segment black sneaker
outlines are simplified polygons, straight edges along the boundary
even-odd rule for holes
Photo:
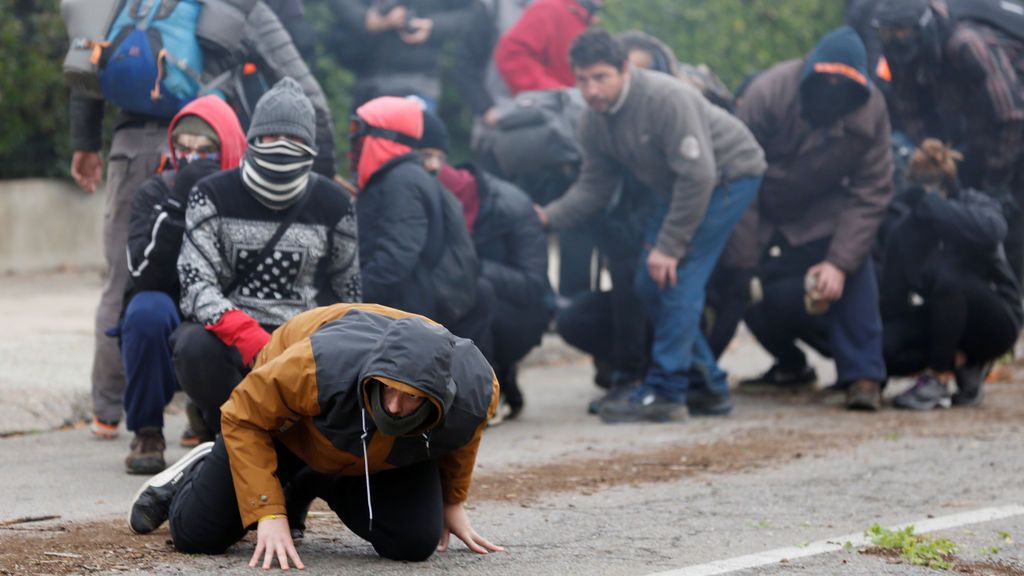
[[[597,415],[601,412],[601,407],[606,403],[620,401],[627,397],[635,390],[641,386],[641,380],[631,380],[626,382],[613,384],[611,388],[601,397],[590,402],[588,406],[588,414]]]
[[[952,404],[956,406],[971,407],[980,405],[984,398],[984,384],[992,367],[992,362],[968,365],[955,371],[957,390],[952,397]]]
[[[149,427],[137,430],[130,446],[130,452],[125,461],[126,470],[128,474],[147,475],[157,474],[165,469],[166,465],[164,457],[165,443],[161,428]]]
[[[646,387],[640,387],[625,397],[617,400],[603,403],[599,413],[601,420],[606,423],[640,422],[644,421],[661,423],[685,420],[687,413],[685,402],[672,400],[656,391]]]
[[[782,370],[777,364],[771,367],[767,372],[759,376],[739,381],[742,387],[768,386],[793,388],[813,386],[817,381],[817,377],[816,372],[813,367],[806,365],[800,370],[791,372]]]
[[[686,401],[690,416],[727,416],[733,411],[733,404],[729,393],[721,394],[716,394],[706,388],[702,387],[688,390],[687,394]]]
[[[162,472],[154,476],[141,486],[132,501],[132,505],[128,515],[128,526],[135,534],[146,534],[155,530],[168,519],[171,502],[187,472],[210,453],[214,445],[213,441],[197,446],[174,464]]]
[[[504,379],[500,383],[504,397],[508,407],[508,412],[506,419],[511,420],[516,418],[520,413],[524,406],[524,398],[518,383],[516,366],[513,366],[505,371]]]
[[[893,405],[899,408],[918,411],[925,411],[937,408],[949,408],[951,404],[951,395],[947,385],[938,381],[935,377],[929,374],[922,374],[918,378],[913,387],[894,398]]]
[[[848,410],[877,412],[881,407],[881,384],[877,381],[866,379],[860,379],[849,384],[846,388],[846,401],[845,405]]]

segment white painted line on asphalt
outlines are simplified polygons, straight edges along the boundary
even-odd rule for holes
[[[649,576],[714,576],[776,564],[783,560],[791,560],[824,554],[842,550],[847,543],[855,547],[867,545],[871,540],[863,533],[855,533],[810,543],[804,546],[783,548],[657,573]],[[1024,505],[1008,505],[1007,506],[987,508],[934,518],[928,518],[891,527],[892,531],[911,526],[915,526],[915,533],[924,533],[940,531],[968,525],[987,522],[1024,515]]]

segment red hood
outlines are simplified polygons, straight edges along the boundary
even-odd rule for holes
[[[217,134],[220,140],[221,170],[228,170],[238,167],[246,149],[247,145],[244,132],[235,113],[231,107],[219,97],[211,95],[207,95],[194,100],[184,107],[172,120],[168,132],[170,155],[175,171],[178,167],[174,152],[174,143],[171,135],[178,121],[186,115],[195,115],[209,124]]]
[[[421,138],[423,130],[423,114],[421,106],[413,100],[397,97],[386,96],[374,99],[357,109],[356,115],[368,124],[375,127],[395,131],[415,139]],[[373,135],[365,137],[357,168],[357,184],[360,190],[383,165],[395,158],[411,152],[411,147]]]
[[[476,179],[472,172],[468,170],[455,168],[445,163],[440,170],[438,176],[439,181],[458,199],[462,206],[464,219],[471,235],[473,234],[475,222],[479,214],[480,202],[478,184]]]

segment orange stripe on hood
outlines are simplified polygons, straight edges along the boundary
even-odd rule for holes
[[[863,86],[868,86],[868,82],[865,76],[853,67],[846,64],[830,62],[819,62],[814,65],[814,73],[833,74],[844,76]]]
[[[422,138],[423,128],[423,115],[421,106],[415,101],[400,97],[384,96],[370,101],[357,109],[356,114],[369,125],[379,128],[395,131],[416,139]],[[389,161],[412,151],[411,147],[376,136],[366,136],[362,147],[362,151],[357,168],[358,179],[357,184],[361,190],[366,184],[379,169]]]

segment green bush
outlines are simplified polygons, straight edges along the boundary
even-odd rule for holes
[[[809,50],[824,33],[842,22],[843,3],[836,0],[607,0],[601,24],[614,31],[636,28],[654,34],[673,47],[681,61],[708,64],[733,88],[747,74],[788,58],[797,57]],[[61,80],[61,63],[68,43],[59,13],[59,0],[0,0],[0,91],[0,178],[66,175],[69,162],[67,91]],[[351,108],[352,74],[336,65],[323,40],[336,28],[328,0],[306,0],[308,16],[321,40],[313,67],[329,98],[334,118],[341,168],[345,168],[347,121]],[[456,148],[454,159],[465,159],[470,119],[448,80],[440,110],[448,122]],[[460,72],[448,66],[447,77]]]

